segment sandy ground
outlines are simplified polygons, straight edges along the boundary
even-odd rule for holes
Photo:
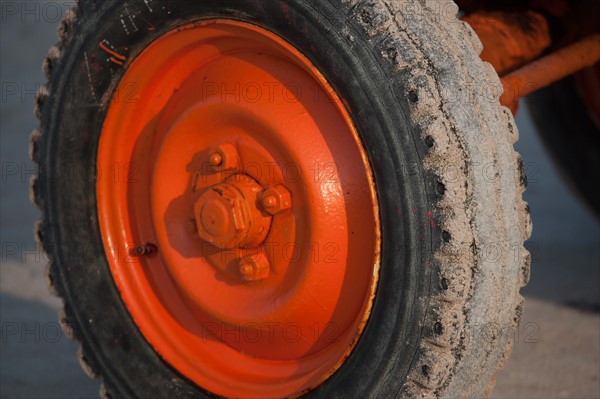
[[[59,331],[56,316],[61,301],[50,296],[43,280],[44,256],[34,244],[31,227],[38,214],[28,203],[27,180],[35,170],[27,155],[28,134],[37,124],[32,114],[35,89],[42,81],[39,65],[48,47],[55,41],[56,6],[64,10],[74,3],[58,2],[51,7],[49,2],[11,2],[2,0],[0,69],[2,89],[0,126],[1,182],[0,231],[2,250],[0,262],[0,398],[93,398],[98,396],[98,382],[90,380],[80,369],[75,357],[77,346]],[[525,311],[512,356],[498,378],[493,398],[600,398],[600,225],[568,189],[545,154],[525,111],[518,117],[521,139],[517,146],[526,162],[530,185],[525,197],[531,206],[535,232],[529,245],[533,252],[532,280],[523,293],[527,298]]]

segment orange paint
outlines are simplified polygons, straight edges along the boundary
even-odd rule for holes
[[[106,52],[111,55],[115,58],[123,61],[127,58],[126,57],[114,51],[106,46],[103,42],[99,42],[99,47]]]
[[[519,12],[490,11],[465,15],[462,19],[470,25],[477,34],[483,45],[483,49],[480,56],[483,60],[492,64],[497,73],[501,76],[539,57],[551,44],[550,29],[545,17],[541,14],[533,11]]]
[[[123,65],[123,62],[117,60],[113,57],[109,57],[109,60],[114,63],[119,65]]]
[[[518,105],[518,99],[528,95],[587,67],[591,66],[600,61],[600,34],[594,34],[522,67],[514,72],[502,77],[502,83],[504,87],[501,103],[511,108],[514,114]]]
[[[500,100],[502,104],[510,108],[513,114],[517,112],[519,99],[528,95],[585,68],[593,65],[600,60],[600,35],[593,34],[547,55],[542,56],[552,45],[550,27],[545,16],[535,11],[520,12],[491,11],[468,14],[461,18],[470,25],[477,34],[483,45],[481,59],[490,63],[502,78],[503,92]]]

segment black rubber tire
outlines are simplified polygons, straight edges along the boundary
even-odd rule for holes
[[[527,98],[526,102],[542,139],[552,158],[566,180],[595,215],[600,219],[600,191],[596,185],[600,178],[600,132],[587,110],[577,90],[575,77],[569,77],[535,93]]]
[[[522,245],[532,231],[522,194],[525,182],[522,165],[512,146],[518,137],[512,114],[498,103],[500,83],[492,67],[479,59],[481,44],[469,26],[456,19],[457,9],[452,1],[355,0],[215,1],[172,0],[159,2],[111,0],[103,2],[83,1],[63,19],[59,29],[60,43],[50,50],[43,67],[49,81],[36,98],[42,127],[32,134],[31,157],[39,166],[39,174],[32,182],[32,197],[43,213],[35,233],[52,259],[48,271],[51,287],[64,299],[63,326],[82,342],[81,359],[86,372],[103,378],[102,394],[114,397],[210,397],[163,361],[141,335],[121,300],[106,261],[98,225],[94,172],[96,152],[107,103],[127,64],[155,38],[184,23],[205,18],[233,18],[261,25],[285,38],[314,62],[347,105],[367,150],[377,185],[382,224],[382,261],[380,278],[371,317],[353,353],[332,377],[305,396],[326,398],[451,397],[480,397],[489,393],[492,379],[507,357],[522,309],[519,289],[528,281],[529,255]],[[124,68],[107,61],[99,53],[98,42],[105,39],[128,58]],[[125,32],[120,19],[120,15],[137,15],[156,29]],[[85,63],[92,60],[100,67],[91,78]]]

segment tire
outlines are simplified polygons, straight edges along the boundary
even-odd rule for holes
[[[480,397],[490,394],[495,376],[509,354],[522,310],[520,288],[528,282],[530,257],[522,244],[531,234],[531,223],[522,195],[526,181],[522,163],[512,147],[518,135],[511,112],[498,102],[500,82],[492,67],[478,59],[481,45],[472,29],[455,18],[457,11],[452,1],[335,1],[291,0],[284,3],[233,0],[197,2],[176,0],[149,7],[150,2],[113,0],[100,3],[83,1],[63,19],[58,30],[60,42],[50,49],[42,67],[49,81],[38,93],[36,111],[42,126],[32,134],[30,154],[40,170],[31,184],[33,199],[43,213],[35,234],[51,258],[47,274],[52,290],[64,299],[63,328],[81,341],[80,361],[90,377],[101,376],[103,397],[209,397],[213,396],[164,360],[142,334],[124,303],[109,267],[98,218],[95,168],[99,142],[110,99],[129,62],[156,38],[187,22],[215,17],[245,21],[261,26],[285,39],[312,61],[343,100],[362,140],[375,180],[381,224],[381,262],[377,289],[368,321],[352,353],[329,379],[305,393],[305,397]],[[97,56],[100,41],[107,39],[116,50],[127,53],[126,67]],[[120,16],[135,15],[153,27],[125,33]],[[88,68],[93,57],[93,76]]]
[[[597,181],[600,177],[600,161],[598,157],[600,150],[600,132],[590,116],[578,92],[575,77],[569,77],[535,93],[528,98],[527,104],[536,125],[540,132],[540,136],[563,176],[595,215],[600,219],[600,195],[591,182]]]

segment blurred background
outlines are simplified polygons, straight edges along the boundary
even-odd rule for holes
[[[99,382],[88,379],[76,362],[77,344],[69,341],[60,330],[56,316],[61,301],[48,293],[44,278],[45,256],[33,239],[32,227],[39,214],[28,200],[28,180],[36,171],[28,156],[28,135],[38,125],[32,110],[36,90],[44,81],[39,67],[48,48],[56,41],[55,30],[62,14],[73,6],[73,2],[11,2],[2,0],[0,47],[1,101],[0,122],[1,164],[0,221],[1,254],[0,273],[0,398],[98,398]],[[532,253],[531,281],[523,291],[526,305],[520,329],[516,335],[513,355],[498,378],[493,397],[516,398],[600,398],[600,224],[569,189],[545,151],[531,120],[526,104],[522,104],[517,120],[521,136],[517,146],[525,162],[530,184],[524,198],[530,203],[534,228],[533,236],[527,246]]]

